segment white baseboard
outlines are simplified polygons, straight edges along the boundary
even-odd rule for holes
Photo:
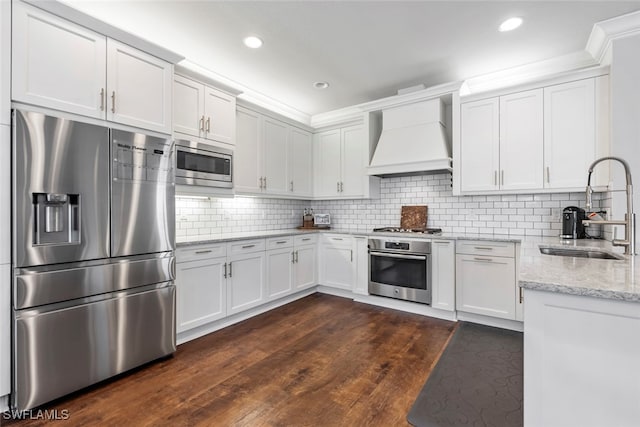
[[[452,321],[456,321],[456,313],[453,311],[448,311],[437,309],[425,304],[423,304],[376,296],[366,295],[353,295],[354,301],[398,310],[431,317]]]
[[[316,292],[316,288],[313,287],[288,296],[245,311],[208,324],[202,325],[193,329],[186,331],[177,334],[176,340],[178,345],[185,343],[237,323],[302,298],[310,295]]]
[[[458,320],[466,321],[500,328],[523,332],[523,322],[505,319],[496,318],[472,313],[460,312],[458,310],[457,315]]]
[[[318,285],[316,288],[317,292],[351,299],[354,299],[354,293],[349,290],[341,289],[322,285]]]

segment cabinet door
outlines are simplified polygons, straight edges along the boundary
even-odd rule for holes
[[[7,1],[0,1],[0,124],[11,125],[11,46],[11,2]]]
[[[101,119],[105,118],[106,98],[106,37],[20,2],[12,2],[13,10],[12,69],[12,99],[18,101]]]
[[[500,189],[505,190],[536,189],[543,188],[543,89],[531,90],[500,97]]]
[[[544,144],[545,188],[574,188],[584,189],[587,171],[590,165],[596,158],[595,131],[595,86],[594,79],[588,79],[544,88]]]
[[[236,114],[236,124],[237,128],[236,141],[236,146],[234,152],[234,185],[236,192],[258,193],[262,191],[261,187],[262,169],[262,158],[261,135],[262,119],[259,114],[247,109],[238,108]]]
[[[345,247],[329,245],[322,245],[322,258],[323,278],[322,285],[338,288],[346,289],[351,291],[353,286],[354,280],[353,250],[349,247]]]
[[[0,240],[0,265],[11,263],[11,172],[11,145],[10,126],[0,125],[0,202]],[[0,275],[0,284],[3,279]],[[5,277],[4,280],[9,280],[9,277]],[[10,288],[7,283],[6,287]]]
[[[264,135],[263,143],[265,188],[266,192],[274,194],[284,194],[288,193],[289,187],[287,176],[288,154],[288,146],[287,141],[289,129],[287,125],[283,123],[267,117],[264,117],[263,121],[264,125],[263,131]]]
[[[108,99],[107,120],[165,133],[171,133],[172,88],[173,74],[173,66],[153,56],[111,39],[107,40],[107,90]]]
[[[332,130],[324,132],[315,135],[314,152],[314,184],[316,191],[314,196],[335,196],[339,194],[341,175],[341,130]]]
[[[0,283],[3,283],[0,287],[0,307],[2,307],[2,316],[0,316],[0,396],[8,395],[11,391],[11,327],[9,311],[11,306],[11,286],[9,285],[11,278],[11,264],[0,265]]]
[[[461,311],[513,320],[515,319],[515,263],[514,258],[464,255],[456,255],[456,309]]]
[[[289,167],[289,189],[292,194],[298,196],[307,196],[311,197],[312,193],[313,160],[312,155],[312,142],[311,133],[292,127],[290,132],[289,149],[290,156]]]
[[[293,273],[293,251],[289,248],[285,249],[267,251],[266,256],[266,272],[267,298],[271,300],[285,296],[293,291],[292,279]]]
[[[229,258],[228,269],[227,289],[228,301],[228,313],[231,314],[243,311],[261,304],[265,299],[265,251],[240,255]]]
[[[499,98],[490,99],[461,104],[461,142],[460,161],[461,191],[475,191],[498,190],[499,158]]]
[[[357,294],[368,295],[369,266],[368,253],[368,239],[365,237],[358,237],[354,237],[356,265],[356,273],[354,283],[353,292]]]
[[[317,284],[317,268],[316,255],[317,257],[316,245],[303,245],[295,248],[296,260],[294,271],[294,286],[296,290],[304,289],[313,286]]]
[[[235,144],[235,138],[236,126],[235,122],[236,112],[236,98],[233,96],[213,88],[205,87],[204,106],[204,129],[206,139],[212,140],[228,144]]]
[[[174,132],[180,133],[192,136],[199,137],[204,128],[203,110],[204,100],[204,86],[205,85],[175,74],[173,88],[173,128]]]
[[[175,330],[179,333],[224,317],[226,313],[226,281],[224,273],[226,257],[180,263],[176,264],[176,273],[177,325]]]
[[[365,135],[363,126],[353,126],[341,130],[342,136],[342,162],[340,196],[360,196],[364,194],[365,165]]]
[[[432,245],[432,307],[444,310],[455,311],[455,241],[439,241],[433,240]]]

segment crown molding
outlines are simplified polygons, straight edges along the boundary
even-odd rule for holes
[[[363,111],[357,106],[352,106],[323,113],[316,114],[311,117],[310,125],[316,129],[341,124],[348,122],[358,121],[362,120]]]
[[[459,91],[463,83],[464,82],[451,82],[400,95],[392,96],[361,104],[357,105],[356,107],[365,112],[375,111],[387,109],[421,101],[445,96],[449,96]]]
[[[185,60],[174,66],[174,73],[200,82],[214,87],[233,96],[237,96],[243,93],[242,90],[224,83],[215,78],[211,77],[209,71],[192,63],[187,60]]]
[[[593,27],[585,49],[598,63],[606,63],[610,57],[608,54],[613,40],[640,34],[640,11],[630,13],[596,23]]]

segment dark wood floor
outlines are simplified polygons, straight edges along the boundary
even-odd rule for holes
[[[406,416],[413,402],[455,328],[455,323],[372,306],[333,296],[315,294],[308,297],[180,346],[174,356],[103,383],[42,408],[46,410],[69,411],[69,421],[59,421],[59,425],[117,425],[226,426],[237,425],[260,426],[342,426],[346,425],[407,426]],[[42,421],[3,422],[3,425],[31,426],[48,424]]]

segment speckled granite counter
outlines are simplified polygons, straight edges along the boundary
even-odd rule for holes
[[[400,235],[396,233],[375,233],[368,231],[346,229],[310,230],[284,229],[277,230],[219,234],[195,237],[189,236],[180,238],[177,243],[177,248],[255,238],[263,238],[312,233],[329,233],[348,234],[356,236],[383,236],[454,240],[503,241],[521,243],[519,271],[519,283],[522,288],[610,299],[640,302],[640,257],[636,256],[631,259],[613,260],[566,257],[540,254],[539,245],[555,247],[603,250],[613,252],[609,241],[595,240],[562,240],[558,238],[547,238],[489,234],[444,233],[439,235]]]
[[[608,299],[631,301],[640,301],[640,265],[637,257],[626,257],[622,260],[615,260],[582,258],[548,255],[541,254],[538,246],[544,246],[581,249],[593,249],[613,252],[613,248],[610,242],[599,240],[574,240],[565,241],[558,238],[526,238],[522,242],[520,261],[519,283],[523,288]]]

